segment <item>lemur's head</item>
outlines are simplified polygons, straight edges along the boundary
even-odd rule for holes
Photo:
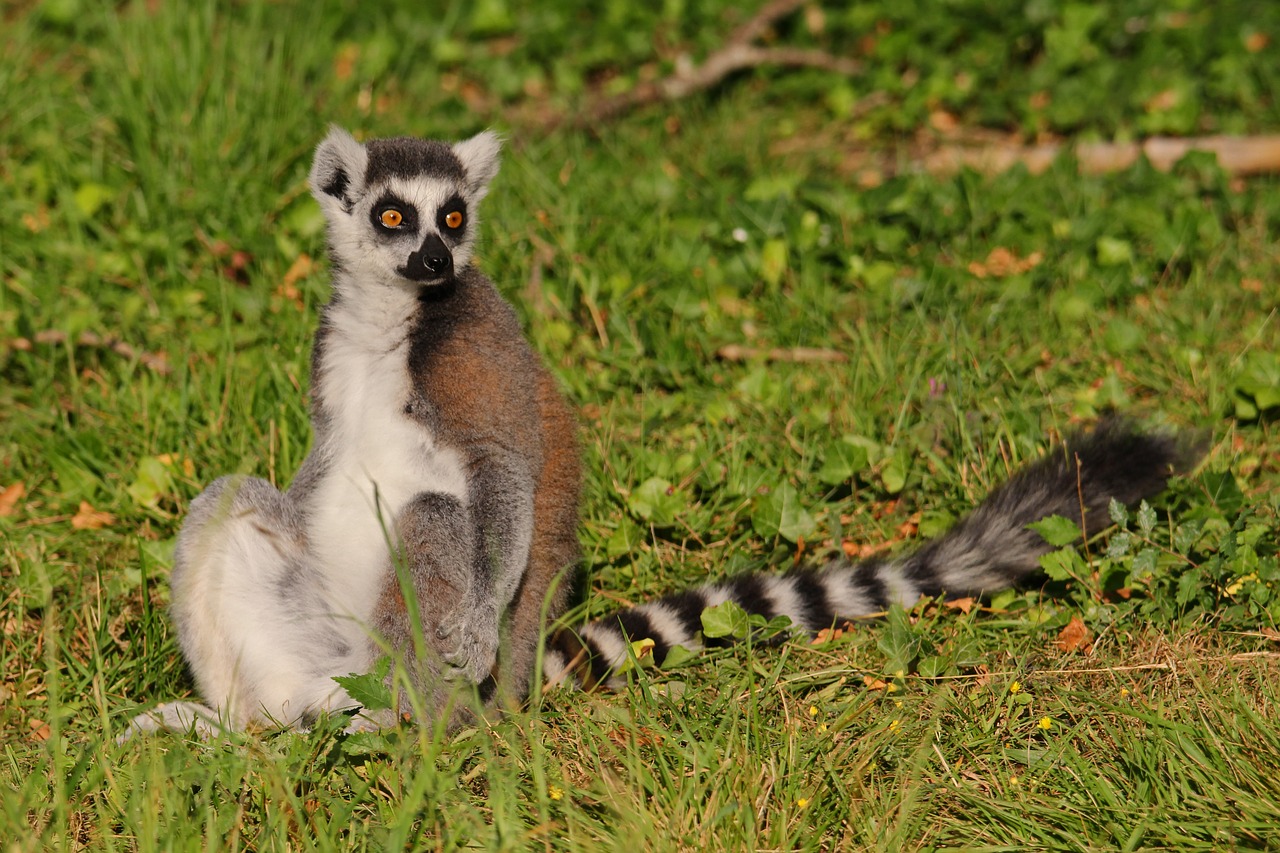
[[[362,277],[372,276],[392,284],[430,286],[452,282],[456,270],[469,264],[477,235],[477,209],[499,167],[500,138],[489,130],[457,144],[403,137],[358,143],[346,130],[333,127],[316,152],[308,183],[329,221],[330,245],[336,261],[349,272]]]

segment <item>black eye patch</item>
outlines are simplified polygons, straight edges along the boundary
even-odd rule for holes
[[[388,235],[417,233],[419,225],[418,211],[416,207],[389,193],[382,196],[370,209],[370,220],[376,232]]]

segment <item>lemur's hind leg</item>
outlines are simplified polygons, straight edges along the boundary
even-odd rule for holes
[[[489,580],[474,573],[476,545],[471,512],[459,498],[446,493],[428,492],[416,496],[401,512],[396,525],[402,546],[386,577],[375,612],[374,630],[406,667],[428,713],[444,709],[460,675],[476,684],[487,675],[496,652],[497,612],[474,612],[466,606],[473,597],[473,588]],[[411,696],[401,696],[399,712],[413,714]],[[482,638],[479,655],[475,654],[475,638]]]
[[[356,706],[331,676],[366,671],[372,658],[367,629],[336,613],[335,603],[328,600],[324,578],[308,557],[302,515],[290,497],[260,478],[221,477],[193,502],[179,537],[172,576],[172,613],[183,651],[213,719],[238,730],[253,721],[305,726],[317,712]],[[186,702],[142,716],[181,723],[193,715],[198,729],[210,718]]]

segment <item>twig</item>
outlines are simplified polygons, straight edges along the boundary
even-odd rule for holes
[[[800,347],[763,349],[737,344],[729,344],[718,348],[716,356],[727,361],[745,361],[761,357],[768,361],[773,361],[803,363],[814,362],[843,363],[848,361],[848,356],[840,351],[822,348]]]

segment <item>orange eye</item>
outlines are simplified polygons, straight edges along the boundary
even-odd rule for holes
[[[451,229],[457,229],[463,224],[463,214],[457,210],[447,213],[444,220],[447,227]]]
[[[383,226],[390,228],[396,228],[403,222],[403,216],[399,211],[394,209],[387,209],[382,212],[379,217]]]

